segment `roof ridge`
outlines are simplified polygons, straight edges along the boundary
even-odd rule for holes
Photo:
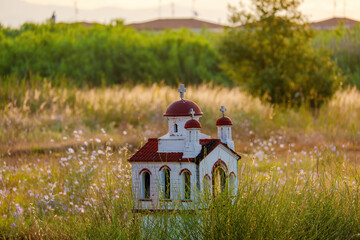
[[[241,156],[231,149],[219,139],[213,138],[215,139],[200,139],[200,143],[202,146],[200,153],[196,157],[190,158],[183,158],[183,152],[158,152],[158,138],[149,138],[147,142],[136,152],[130,157],[128,161],[133,162],[190,162],[188,161],[198,163],[214,150],[217,146],[222,145],[233,153],[241,158]]]

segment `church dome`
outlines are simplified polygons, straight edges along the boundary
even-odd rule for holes
[[[232,125],[232,123],[231,119],[225,116],[224,116],[220,118],[216,121],[216,126],[221,126]]]
[[[186,100],[183,99],[176,101],[169,105],[164,116],[165,117],[175,117],[186,116],[190,116],[190,114],[189,114],[191,107],[195,112],[194,116],[202,116],[203,114],[197,104],[189,100]]]
[[[185,129],[192,128],[196,128],[200,129],[201,127],[201,126],[200,122],[194,119],[192,119],[188,120],[185,124]]]

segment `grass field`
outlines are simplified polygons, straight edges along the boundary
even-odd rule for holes
[[[29,84],[21,81],[18,85],[2,83],[0,97],[0,238],[54,239],[102,238],[189,239],[265,239],[360,239],[359,163],[360,139],[360,92],[355,89],[339,90],[329,103],[315,111],[304,105],[297,109],[272,106],[251,97],[239,88],[230,89],[213,85],[187,86],[186,98],[195,101],[205,114],[200,120],[203,126],[202,131],[216,138],[215,120],[220,116],[219,107],[225,105],[233,122],[233,133],[236,149],[244,157],[239,163],[239,193],[236,199],[221,198],[212,202],[209,210],[186,214],[171,214],[153,216],[151,223],[144,224],[144,219],[132,213],[131,184],[131,175],[127,158],[150,137],[158,137],[166,132],[167,123],[162,114],[170,103],[179,98],[175,88],[162,85],[117,86],[97,89],[62,87],[54,87],[46,82]]]

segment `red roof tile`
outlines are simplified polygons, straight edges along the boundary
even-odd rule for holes
[[[134,29],[143,30],[157,30],[172,29],[187,28],[191,29],[212,28],[221,29],[225,26],[222,25],[209,22],[191,18],[181,18],[177,19],[175,18],[172,18],[168,19],[158,19],[146,22],[138,23],[134,23],[127,25],[136,28]]]
[[[232,123],[231,119],[225,116],[224,116],[220,118],[216,121],[216,126],[221,126],[232,125]]]
[[[182,158],[183,154],[182,152],[162,153],[158,153],[158,138],[149,138],[148,142],[133,155],[129,160],[129,162],[180,162],[178,161],[185,162],[194,162],[198,163],[205,157],[220,144],[221,144],[227,148],[233,153],[239,157],[239,159],[241,158],[238,154],[229,148],[218,139],[200,139],[200,144],[202,145],[202,149],[198,156],[194,158]]]
[[[131,162],[167,162],[180,161],[178,160],[183,158],[182,157],[183,153],[179,152],[171,153],[158,153],[158,139],[156,138],[149,138],[148,142],[133,155],[129,160]]]
[[[339,18],[336,17],[328,19],[321,21],[309,23],[311,24],[309,25],[315,28],[319,28],[326,29],[333,28],[337,27],[342,21],[345,25],[346,26],[351,28],[353,27],[357,24],[359,24],[360,22],[352,19],[346,18]]]
[[[185,129],[194,128],[200,129],[201,127],[201,126],[200,122],[195,119],[191,119],[186,122],[184,127]]]
[[[169,105],[164,116],[165,117],[184,116],[190,116],[190,112],[189,114],[191,107],[195,112],[194,116],[202,116],[203,114],[201,111],[201,110],[197,104],[189,100],[182,99],[177,101],[176,101]]]

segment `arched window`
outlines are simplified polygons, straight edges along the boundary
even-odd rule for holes
[[[178,131],[178,125],[176,124],[174,124],[174,132],[177,133]]]
[[[223,168],[221,167],[217,167],[219,168],[216,168],[213,174],[213,191],[215,196],[220,193],[223,192],[224,192],[226,185],[226,174]]]
[[[182,198],[184,200],[190,200],[191,198],[191,180],[190,176],[191,174],[188,169],[185,169],[180,172],[180,173],[182,176],[182,191],[183,189]]]
[[[206,174],[203,179],[203,190],[206,195],[210,195],[211,191],[211,183],[210,176],[207,174]]]
[[[165,167],[162,170],[162,186],[163,184],[162,191],[163,191],[162,194],[164,199],[170,199],[171,192],[170,189],[171,188],[170,181],[170,172],[169,168]]]
[[[212,176],[213,192],[214,196],[215,196],[225,191],[226,190],[227,178],[227,167],[225,163],[221,160],[219,160],[214,164],[212,172]]]
[[[150,173],[148,171],[144,171],[141,175],[141,194],[142,199],[150,199]]]
[[[229,176],[229,190],[230,192],[234,192],[236,187],[236,177],[234,172],[231,172]]]

